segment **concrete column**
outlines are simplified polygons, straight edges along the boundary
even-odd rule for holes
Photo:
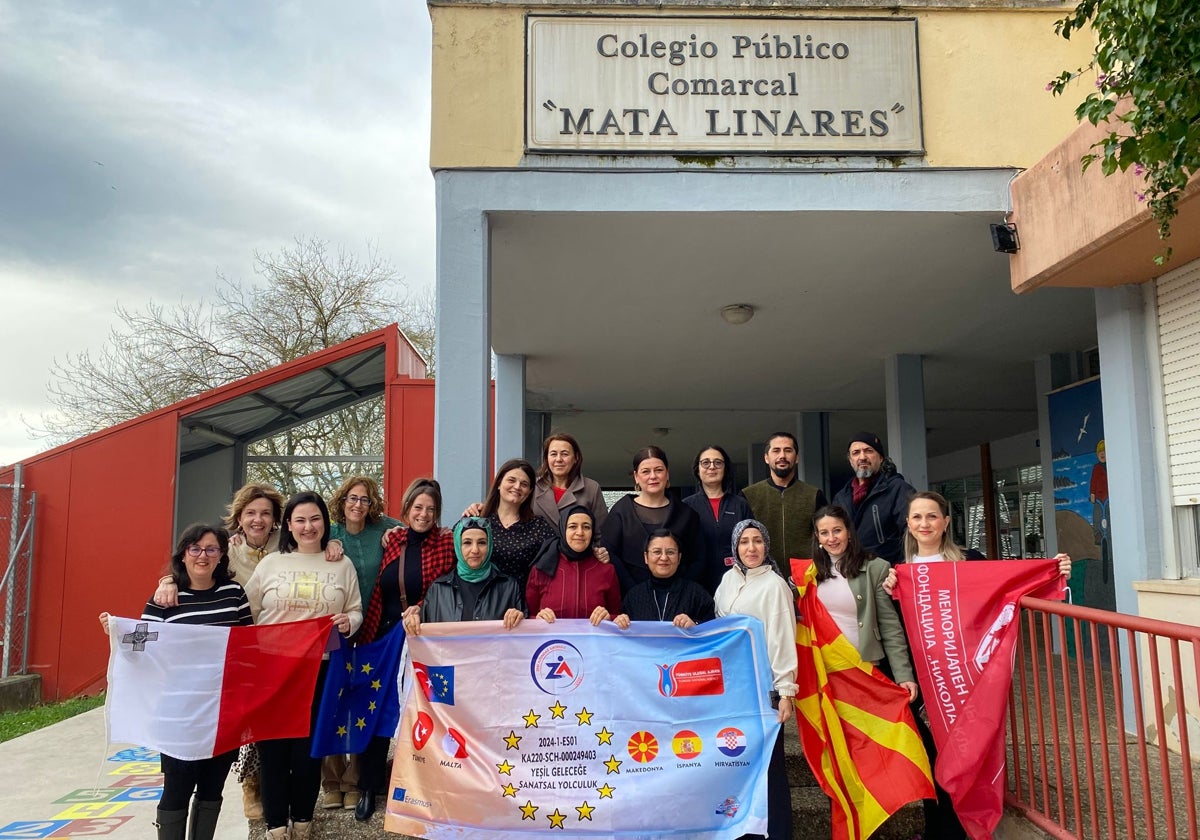
[[[494,457],[496,467],[508,459],[524,457],[525,410],[525,355],[508,355],[496,354],[495,382]]]
[[[1049,355],[1038,357],[1034,363],[1035,388],[1037,399],[1039,449],[1039,458],[1042,470],[1042,490],[1043,506],[1042,521],[1045,544],[1045,556],[1052,557],[1057,554],[1056,509],[1054,502],[1053,452],[1047,394],[1052,390],[1052,361]]]
[[[799,442],[798,463],[798,474],[801,479],[823,490],[826,498],[830,498],[829,485],[829,412],[804,412],[797,414],[796,433]]]
[[[1137,615],[1138,607],[1132,581],[1161,577],[1165,538],[1161,529],[1159,483],[1166,480],[1165,465],[1156,458],[1150,372],[1157,366],[1149,354],[1143,294],[1138,286],[1095,289],[1097,333],[1101,365],[1102,400],[1110,502],[1110,512],[1117,611]]]
[[[438,363],[435,408],[434,469],[443,491],[443,511],[458,513],[468,505],[481,499],[488,486],[489,341],[489,265],[487,219],[469,194],[457,195],[455,173],[445,171],[435,174],[437,199],[436,250],[436,351]]]
[[[889,356],[885,361],[885,373],[887,428],[886,444],[889,455],[910,484],[917,490],[928,490],[928,470],[926,449],[924,388],[923,381],[923,357],[919,355],[898,354]]]
[[[1138,600],[1132,582],[1162,575],[1164,538],[1161,526],[1159,483],[1166,480],[1165,465],[1155,458],[1152,386],[1156,364],[1150,357],[1146,301],[1137,285],[1095,289],[1094,295],[1101,370],[1102,402],[1110,500],[1110,515],[1116,611],[1138,615]],[[1124,708],[1132,709],[1134,688],[1126,647],[1121,645]],[[1124,728],[1131,731],[1131,723],[1127,721]]]

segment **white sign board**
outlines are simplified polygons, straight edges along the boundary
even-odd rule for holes
[[[798,155],[879,154],[915,154],[923,151],[915,19],[889,18],[778,18],[586,17],[530,15],[527,22],[526,148],[531,152],[765,153]]]

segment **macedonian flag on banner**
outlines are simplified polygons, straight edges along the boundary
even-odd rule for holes
[[[1065,582],[1054,560],[1008,560],[992,561],[913,563],[899,565],[896,593],[914,656],[914,664],[937,751],[936,780],[948,792],[960,821],[971,840],[990,838],[1002,815],[1005,760],[1005,715],[1010,691],[1018,630],[1018,601],[1025,595],[1060,601],[1065,595]]]
[[[430,838],[510,838],[536,835],[610,837],[732,838],[766,831],[766,767],[779,728],[768,698],[772,681],[760,622],[739,617],[716,620],[685,631],[666,623],[640,622],[623,631],[609,621],[596,628],[585,621],[525,621],[509,632],[498,622],[428,624],[408,639],[410,687],[400,721],[385,823],[389,831]]]
[[[816,570],[812,560],[792,560],[792,574],[800,593],[796,640],[799,666],[798,671],[797,719],[804,753],[820,785],[832,801],[834,840],[865,840],[896,811],[911,801],[935,796],[929,763],[908,704],[908,693],[887,678],[873,664],[864,662],[817,597]]]

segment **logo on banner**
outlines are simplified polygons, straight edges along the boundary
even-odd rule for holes
[[[584,675],[584,663],[582,655],[576,647],[565,640],[555,639],[542,644],[535,652],[531,660],[531,676],[535,685],[544,692],[553,695],[560,695],[573,692],[582,684]]]
[[[672,749],[677,758],[687,761],[698,757],[702,751],[702,741],[696,732],[689,730],[681,730],[675,734],[672,743]]]
[[[417,713],[417,718],[412,727],[412,737],[415,748],[419,751],[422,750],[428,741],[433,731],[433,722],[431,716],[423,710]]]
[[[659,745],[655,736],[647,731],[638,731],[631,736],[627,744],[627,749],[631,758],[640,763],[650,763],[657,757],[659,750]]]
[[[667,697],[721,695],[724,691],[722,664],[720,658],[713,657],[680,662],[669,666],[659,665],[659,693]]]
[[[742,730],[732,727],[727,727],[717,732],[717,745],[721,753],[729,757],[738,757],[746,750],[746,739]]]
[[[715,812],[716,814],[731,818],[735,816],[739,808],[739,803],[736,797],[731,796],[723,800],[718,806]]]

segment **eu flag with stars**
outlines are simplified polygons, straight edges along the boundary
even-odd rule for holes
[[[405,634],[402,625],[396,625],[387,635],[367,645],[353,647],[343,638],[339,649],[330,653],[327,675],[312,738],[311,756],[318,757],[335,754],[357,754],[363,752],[372,736],[391,737],[395,734],[400,712],[397,676]]]

